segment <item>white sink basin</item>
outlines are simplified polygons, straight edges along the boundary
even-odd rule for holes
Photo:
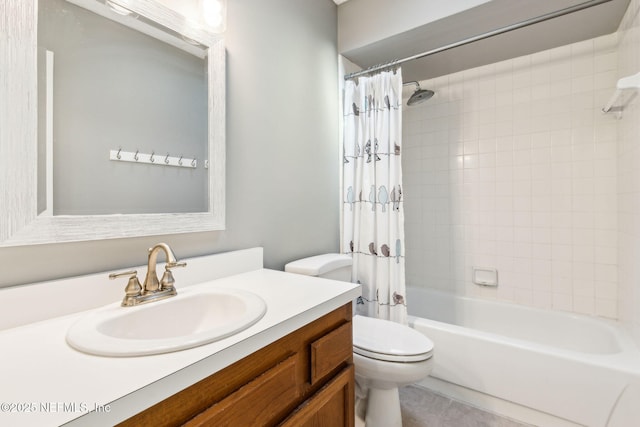
[[[209,288],[205,289],[188,289],[171,298],[134,307],[124,307],[112,305],[96,310],[79,319],[68,331],[66,337],[67,343],[79,351],[102,356],[137,356],[157,354],[187,349],[223,339],[246,329],[261,319],[266,311],[266,303],[258,296],[250,292],[234,289]]]

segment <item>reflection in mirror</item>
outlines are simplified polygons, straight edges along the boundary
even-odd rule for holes
[[[0,67],[6,77],[7,98],[2,100],[3,120],[13,118],[3,145],[3,175],[9,179],[0,197],[0,247],[219,230],[225,229],[225,51],[222,37],[204,24],[202,18],[191,19],[166,6],[166,0],[108,0],[111,4],[125,8],[117,18],[103,0],[27,0],[8,4],[8,14],[13,19],[4,30],[9,48],[0,52]],[[38,15],[43,26],[35,31]],[[10,106],[17,113],[9,115],[6,106]],[[97,15],[111,17],[106,22]]]
[[[127,14],[126,9],[103,8],[104,17],[64,0],[40,1],[38,21],[38,53],[39,99],[45,100],[39,104],[39,158],[52,159],[48,176],[45,159],[40,164],[38,198],[38,211],[61,215],[77,215],[204,212],[208,210],[207,160],[207,99],[206,60],[113,20],[140,20]],[[125,162],[127,152],[134,152],[132,162]],[[170,162],[170,158],[187,159],[182,161]],[[202,55],[202,49],[189,45]]]

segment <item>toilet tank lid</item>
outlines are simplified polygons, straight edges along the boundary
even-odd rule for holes
[[[285,271],[288,272],[313,276],[318,276],[340,268],[350,266],[352,263],[351,255],[335,253],[329,253],[305,258],[291,262],[285,265]]]

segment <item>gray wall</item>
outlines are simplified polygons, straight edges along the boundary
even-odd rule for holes
[[[0,248],[0,287],[112,269],[146,263],[146,248],[160,241],[170,243],[179,258],[257,246],[265,247],[265,267],[281,269],[285,263],[298,257],[339,250],[339,175],[336,23],[336,7],[331,0],[234,0],[228,2],[227,33],[227,230],[216,232],[7,248]]]
[[[53,215],[79,215],[145,213],[202,212],[207,210],[208,170],[203,167],[207,152],[207,104],[206,61],[137,31],[62,0],[40,0],[38,43],[40,50],[50,49],[55,55],[53,86],[54,99],[53,118],[53,155],[55,167],[53,172]],[[119,150],[155,155],[160,166],[166,153],[199,159],[199,168],[159,167],[155,165],[109,161],[109,150]],[[40,76],[46,68],[39,63]],[[40,84],[39,93],[47,89]],[[46,110],[40,107],[39,116]],[[41,126],[39,136],[45,132]]]

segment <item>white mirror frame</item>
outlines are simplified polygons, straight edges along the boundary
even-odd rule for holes
[[[142,16],[208,47],[208,95],[209,211],[200,213],[101,215],[69,216],[37,216],[37,207],[37,15],[38,0],[1,0],[0,15],[8,26],[3,29],[7,37],[0,37],[0,138],[0,247],[170,234],[221,230],[225,229],[225,51],[222,37],[209,33],[183,16],[152,0],[112,0],[117,3]]]

